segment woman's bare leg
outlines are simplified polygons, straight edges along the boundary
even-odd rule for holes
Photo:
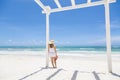
[[[51,61],[53,68],[54,66],[54,58],[51,57]]]
[[[55,69],[57,67],[56,63],[56,59],[54,57],[54,61]]]

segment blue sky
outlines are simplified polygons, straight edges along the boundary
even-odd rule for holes
[[[45,45],[45,14],[43,14],[41,13],[42,9],[33,1],[35,0],[0,0],[0,45]],[[79,9],[61,12],[54,13],[50,14],[50,39],[53,39],[57,45],[82,45],[80,46],[87,45],[93,45],[98,46],[105,45],[105,16],[104,7],[102,4],[101,6],[97,6],[93,7]],[[120,45],[120,9],[119,11],[120,5],[120,1],[118,0],[116,1],[118,2],[110,4],[110,9],[111,27],[111,31],[112,45]],[[46,5],[50,4],[51,8],[55,8],[57,7],[53,1],[54,0],[42,0],[42,2]],[[70,0],[60,0],[62,6],[66,6],[71,5]],[[76,4],[84,3],[87,1],[85,0],[76,0]],[[93,0],[91,1],[95,1],[97,0]]]

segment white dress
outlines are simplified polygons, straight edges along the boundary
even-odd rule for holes
[[[56,56],[54,48],[49,48],[49,56],[51,57],[55,57]]]

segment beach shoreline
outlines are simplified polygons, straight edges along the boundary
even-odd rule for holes
[[[53,75],[57,70],[61,70],[53,77],[51,78],[54,80],[60,80],[64,79],[67,80],[71,80],[72,76],[76,70],[77,72],[76,80],[90,80],[94,80],[95,77],[91,78],[91,79],[84,76],[84,77],[82,76],[82,79],[79,78],[81,78],[80,76],[82,75],[90,75],[94,73],[101,73],[101,74],[97,74],[101,80],[106,80],[106,75],[108,76],[107,78],[111,78],[108,80],[119,80],[120,78],[119,76],[115,76],[111,74],[109,75],[107,75],[108,69],[107,63],[107,59],[106,55],[100,55],[102,56],[96,55],[87,56],[69,55],[64,55],[58,54],[59,56],[58,61],[57,59],[58,67],[56,69],[52,69],[51,66],[50,59],[49,62],[49,67],[51,68],[45,69],[43,71],[35,73],[35,74],[28,77],[23,80],[47,80],[45,79],[49,77],[53,71]],[[0,55],[0,79],[3,80],[16,80],[21,79],[30,74],[40,69],[45,68],[46,64],[46,55],[44,54],[37,54],[40,52],[30,51],[2,51]],[[120,75],[120,56],[116,55],[112,55],[112,64],[113,72],[119,75]],[[63,74],[63,73],[67,75],[66,76],[64,75]],[[102,74],[103,72],[105,74]],[[61,78],[58,77],[61,76]],[[7,54],[2,54],[5,53]]]

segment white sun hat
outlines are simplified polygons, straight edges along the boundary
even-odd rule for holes
[[[54,40],[50,40],[49,43],[49,44],[53,44],[54,42]]]

